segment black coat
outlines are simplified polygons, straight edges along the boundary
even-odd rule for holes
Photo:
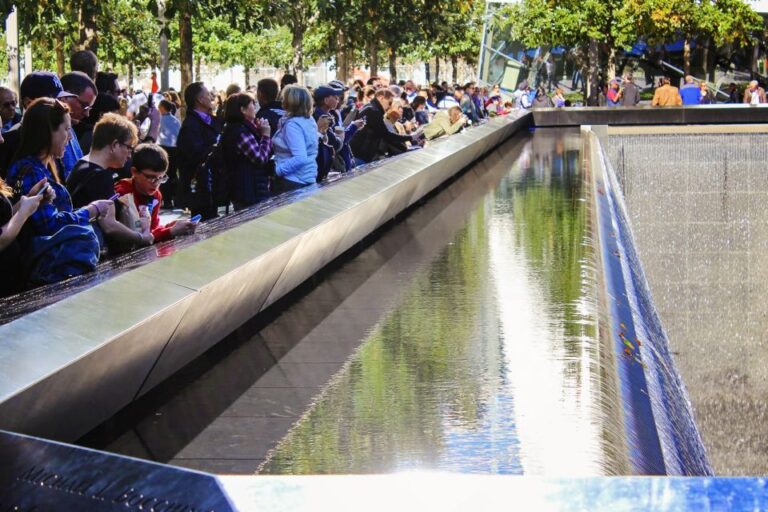
[[[408,141],[412,141],[412,137],[407,135],[400,135],[389,131],[384,121],[384,117],[385,113],[382,106],[375,98],[359,112],[358,119],[363,118],[366,120],[365,126],[354,135],[350,143],[351,148],[354,156],[366,162],[370,162],[383,155],[381,148],[389,146],[399,146]]]
[[[277,132],[279,120],[283,117],[285,113],[280,102],[275,101],[267,104],[260,108],[256,115],[256,119],[266,119],[269,123],[272,135],[273,135]]]
[[[186,196],[187,205],[194,210],[199,210],[206,207],[208,203],[212,201],[211,194],[211,181],[212,177],[206,174],[208,170],[202,166],[221,133],[216,119],[214,117],[211,125],[207,124],[195,111],[188,112],[181,126],[177,141],[177,153],[179,176],[181,183],[181,189]],[[195,192],[191,193],[191,184],[195,180]]]

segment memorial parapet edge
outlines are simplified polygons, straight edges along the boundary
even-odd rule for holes
[[[62,511],[121,511],[188,512],[226,512],[235,510],[216,477],[208,474],[106,453],[47,440],[0,431],[0,512],[13,511],[23,512]]]

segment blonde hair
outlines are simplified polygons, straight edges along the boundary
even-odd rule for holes
[[[9,198],[13,196],[13,192],[12,188],[8,186],[6,182],[0,177],[0,195],[2,195]]]
[[[282,104],[283,108],[286,112],[288,117],[310,117],[312,113],[313,103],[310,92],[303,86],[292,84],[284,88],[282,92]]]

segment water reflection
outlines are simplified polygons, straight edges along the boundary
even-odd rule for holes
[[[265,462],[260,472],[297,474],[390,472],[417,468],[489,473],[582,474],[620,473],[626,470],[615,442],[616,431],[610,418],[611,400],[603,396],[613,388],[600,371],[600,351],[597,345],[592,254],[588,241],[588,214],[580,164],[581,142],[577,133],[537,132],[494,191],[481,202],[455,237],[413,282],[401,304],[380,323],[315,404]]]

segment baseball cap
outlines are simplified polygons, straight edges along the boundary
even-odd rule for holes
[[[335,89],[339,90],[343,92],[349,90],[348,86],[343,85],[345,84],[339,80],[333,80],[328,83],[328,86]]]
[[[319,86],[314,92],[314,94],[316,101],[320,101],[327,97],[332,96],[337,96],[343,92],[339,90],[332,87],[326,86]]]
[[[76,94],[65,91],[57,75],[51,72],[43,71],[37,71],[29,74],[24,78],[20,86],[20,94],[21,98],[25,98],[36,99],[42,97],[56,98],[77,97]]]

